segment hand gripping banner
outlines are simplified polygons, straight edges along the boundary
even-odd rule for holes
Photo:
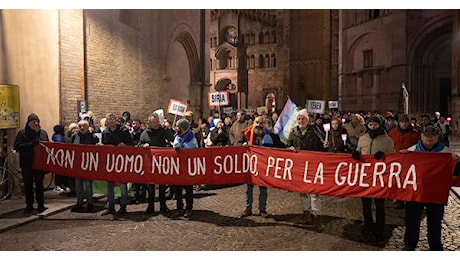
[[[33,168],[83,179],[138,183],[181,185],[214,184],[229,184],[244,183],[276,188],[302,193],[309,193],[333,196],[354,197],[371,197],[430,203],[446,204],[451,185],[455,162],[449,153],[422,153],[416,152],[387,154],[383,160],[377,160],[370,156],[362,156],[359,161],[352,158],[350,154],[340,154],[303,151],[293,152],[286,149],[269,148],[253,146],[217,147],[187,149],[159,148],[148,148],[124,146],[112,146],[108,145],[98,146],[42,142],[34,150]]]

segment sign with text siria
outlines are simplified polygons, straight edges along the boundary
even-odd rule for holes
[[[222,91],[218,92],[210,92],[209,95],[209,106],[225,106],[229,105],[229,93],[226,91]]]

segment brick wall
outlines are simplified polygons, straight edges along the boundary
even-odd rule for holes
[[[67,126],[72,122],[77,122],[77,100],[84,100],[84,68],[83,21],[83,10],[59,10],[60,34],[60,109],[60,123]]]

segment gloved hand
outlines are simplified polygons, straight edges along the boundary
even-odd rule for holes
[[[353,150],[352,157],[353,159],[358,160],[360,159],[360,152],[355,150],[354,152]]]
[[[39,139],[33,139],[35,140],[31,141],[31,145],[34,146],[38,144],[39,144],[40,140],[39,142]]]
[[[174,148],[177,153],[180,149],[180,147],[176,147]]]
[[[374,156],[375,159],[379,160],[383,158],[385,154],[384,152],[379,151],[375,153]]]

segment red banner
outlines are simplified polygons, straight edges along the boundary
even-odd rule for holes
[[[39,169],[78,178],[121,182],[179,185],[248,183],[303,193],[309,193],[333,196],[356,197],[370,197],[443,204],[447,203],[455,162],[449,153],[420,153],[416,152],[388,154],[383,160],[376,160],[371,156],[362,156],[360,161],[356,161],[348,154],[325,153],[305,151],[293,152],[289,150],[251,146],[199,148],[175,150],[171,148],[146,148],[125,146],[121,147],[107,145],[97,146],[42,142],[35,148],[33,167]]]

